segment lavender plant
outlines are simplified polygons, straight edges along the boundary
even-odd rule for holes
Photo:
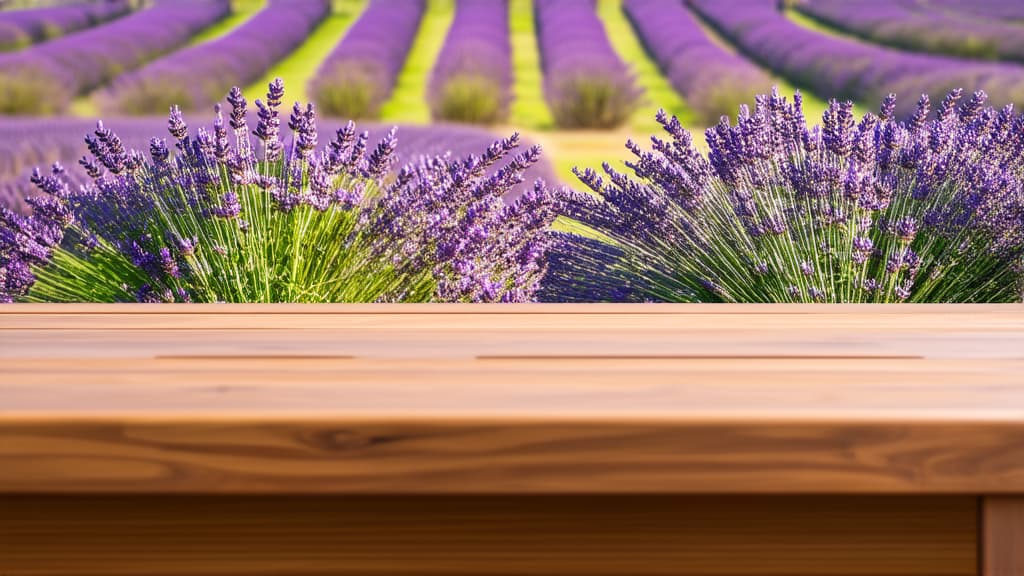
[[[62,176],[73,188],[93,181],[77,161],[82,153],[82,135],[93,132],[94,122],[84,118],[47,118],[0,117],[0,205],[22,214],[29,214],[31,210],[24,200],[39,191],[30,181],[35,167],[59,161],[66,169]],[[494,140],[493,134],[487,130],[467,125],[443,124],[409,125],[399,126],[403,144],[396,153],[398,160],[392,171],[394,176],[405,163],[418,157],[451,154],[459,158],[486,149]],[[166,119],[159,117],[122,117],[105,123],[106,127],[114,130],[126,148],[147,149],[152,136],[166,130]],[[543,179],[549,184],[558,184],[555,168],[545,156],[524,172],[525,181],[515,186],[503,197],[506,202],[511,202],[530,189],[537,178]],[[379,141],[394,126],[362,122],[359,127],[369,133],[369,141]],[[317,123],[320,133],[335,133],[347,124],[344,120],[320,118]],[[514,159],[509,155],[492,165],[486,173],[490,176]],[[256,124],[256,114],[250,111],[250,123]],[[528,147],[529,143],[523,139],[521,146]]]
[[[425,0],[370,0],[369,4],[348,32],[319,68],[309,87],[312,98],[320,108],[328,114],[346,118],[377,118],[381,106],[391,93],[417,33],[426,5]]]
[[[272,66],[301,44],[330,11],[329,0],[271,0],[266,7],[236,29],[221,38],[178,51],[157,60],[133,72],[119,76],[98,96],[102,107],[106,111],[133,114],[158,114],[166,112],[171,105],[177,105],[184,110],[206,109],[215,102],[233,85],[246,85],[257,80]]]
[[[820,126],[807,127],[798,93],[791,104],[777,92],[757,98],[754,112],[742,106],[736,126],[725,119],[705,133],[711,151],[702,156],[679,121],[660,112],[658,119],[671,139],[652,138],[652,150],[627,143],[636,158],[626,164],[632,175],[604,166],[605,176],[591,170],[577,172],[594,194],[576,193],[566,202],[566,214],[604,233],[611,241],[605,242],[561,232],[553,250],[544,299],[569,300],[752,302],[1004,302],[1021,300],[1024,268],[1024,118],[1009,105],[998,111],[985,106],[985,93],[977,92],[960,105],[961,90],[947,95],[930,121],[930,99],[922,97],[912,118],[905,122],[894,119],[895,97],[885,98],[880,112],[855,120],[851,103],[831,102]]]
[[[636,83],[634,75],[614,50],[598,17],[594,0],[535,0],[536,25],[543,68],[545,94],[556,123],[562,128],[612,128],[622,125],[634,111],[642,95],[642,91]]]
[[[509,6],[507,0],[458,0],[455,17],[433,70],[428,88],[428,98],[434,120],[487,124],[492,124],[507,119],[512,89],[512,67],[509,28]]]
[[[177,108],[171,112],[168,125],[176,153],[160,137],[151,140],[148,160],[100,123],[86,141],[90,154],[80,161],[95,181],[75,191],[64,181],[59,163],[49,175],[37,171],[32,180],[45,194],[28,199],[35,211],[29,217],[0,209],[0,301],[279,302],[502,301],[532,300],[545,270],[544,256],[550,241],[547,229],[555,217],[555,199],[540,181],[511,206],[500,198],[539,156],[539,148],[529,149],[489,176],[486,170],[518,146],[517,136],[495,143],[482,156],[423,158],[388,179],[397,143],[393,132],[371,148],[366,133],[359,135],[351,122],[339,131],[326,149],[319,149],[315,109],[295,104],[288,122],[295,138],[282,140],[279,112],[284,93],[280,80],[271,83],[266,101],[256,100],[259,120],[251,135],[246,118],[247,102],[236,87],[229,95],[231,110],[226,121],[219,108],[212,128],[190,132]]]

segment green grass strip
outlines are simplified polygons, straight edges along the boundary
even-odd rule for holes
[[[282,78],[286,87],[286,105],[296,101],[305,103],[309,101],[307,87],[322,63],[342,39],[351,25],[361,13],[365,7],[367,0],[335,0],[333,12],[311,33],[302,45],[245,90],[247,98],[251,101],[257,97],[262,98],[266,92],[268,84],[278,77]]]
[[[513,101],[511,105],[510,116],[511,123],[524,128],[537,129],[550,129],[554,127],[554,121],[544,95],[542,66],[534,23],[533,0],[510,0],[510,40],[512,49],[513,83]]]
[[[229,34],[243,24],[257,12],[263,9],[267,5],[267,0],[232,0],[232,13],[227,17],[213,24],[192,37],[185,47],[190,47],[221,38]]]
[[[416,37],[397,80],[396,85],[389,99],[381,108],[381,119],[388,122],[423,124],[431,122],[431,114],[427,98],[427,88],[433,67],[442,48],[455,14],[455,0],[428,0],[425,12]]]
[[[661,72],[657,64],[648,54],[623,9],[623,0],[598,0],[597,13],[604,25],[608,36],[614,48],[621,58],[630,65],[637,76],[638,83],[645,93],[643,101],[631,118],[630,125],[633,130],[646,133],[660,132],[660,126],[655,119],[656,109],[663,108],[671,114],[677,116],[684,125],[693,126],[696,122],[696,115],[686,104],[681,96]]]

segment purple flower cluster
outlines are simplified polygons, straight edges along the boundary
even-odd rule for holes
[[[119,74],[137,68],[147,61],[182,45],[195,33],[226,16],[231,9],[228,0],[158,0],[156,5],[107,24],[35,46],[18,52],[0,55],[0,114],[50,114],[64,111],[74,96],[95,88]]]
[[[734,113],[742,103],[753,103],[753,95],[771,90],[772,83],[769,76],[744,58],[728,52],[709,38],[698,22],[682,3],[676,0],[625,0],[624,10],[647,49],[676,90],[685,97],[687,104],[698,112],[707,125],[716,122],[720,116]]]
[[[970,58],[1002,59],[1024,61],[1024,29],[1020,25],[998,21],[974,19],[938,8],[889,0],[861,0],[855,4],[839,0],[810,0],[797,5],[798,10],[828,25],[860,36],[868,40],[908,50],[932,53],[941,53]]]
[[[1009,105],[999,111],[986,106],[982,91],[962,100],[960,90],[950,93],[933,112],[928,97],[922,97],[913,116],[905,122],[894,119],[895,96],[886,97],[879,113],[855,119],[852,104],[832,101],[819,126],[807,126],[798,93],[791,104],[777,93],[758,97],[755,111],[743,107],[734,126],[726,118],[705,133],[710,151],[702,155],[678,120],[660,112],[658,119],[672,139],[652,138],[652,151],[628,144],[636,159],[626,163],[631,175],[604,165],[604,175],[588,169],[577,174],[596,194],[576,193],[566,204],[566,214],[612,238],[611,244],[572,234],[559,234],[544,298],[553,300],[793,302],[1020,302],[1024,292],[1024,118]]]
[[[888,93],[907,94],[928,94],[936,99],[955,88],[986,91],[997,105],[1024,101],[1024,69],[1014,64],[972,61],[948,57],[904,52],[812,31],[792,22],[778,10],[777,0],[688,0],[690,5],[753,59],[826,97],[850,98],[856,101],[879,101]],[[902,101],[896,113],[902,118],[913,113],[913,105]]]
[[[106,1],[44,8],[0,12],[0,51],[22,48],[33,43],[48,40],[79,30],[93,26],[124,15],[131,11],[131,7],[127,0],[104,0]]]
[[[479,123],[493,123],[506,119],[511,98],[512,84],[511,46],[509,32],[509,8],[507,0],[458,0],[456,13],[443,47],[434,66],[428,89],[428,95],[433,117],[438,120],[460,121]]]
[[[402,170],[387,196],[382,199],[371,221],[369,231],[382,246],[401,254],[417,254],[415,266],[430,266],[437,285],[434,299],[441,301],[500,302],[533,301],[547,270],[545,257],[552,240],[549,229],[557,214],[557,201],[541,179],[510,206],[500,198],[514,186],[524,181],[523,170],[538,161],[541,149],[533,147],[488,176],[489,168],[518,146],[518,134],[492,145],[484,154],[457,161],[442,157],[425,159]]]
[[[259,79],[272,66],[305,41],[308,35],[329,12],[330,0],[272,0],[268,6],[229,34],[221,38],[179,51],[155,61],[132,73],[120,76],[99,96],[105,111],[135,114],[164,114],[173,104],[188,110],[204,108],[219,100],[233,85],[247,85]]]
[[[101,123],[85,139],[89,154],[79,161],[91,181],[75,190],[58,163],[50,174],[36,170],[32,180],[42,193],[27,200],[34,209],[30,217],[0,208],[0,301],[28,300],[89,301],[395,301],[418,300],[491,302],[532,300],[546,271],[545,255],[550,242],[549,227],[556,215],[556,198],[541,181],[510,206],[502,200],[540,157],[536,147],[514,157],[518,136],[494,143],[481,156],[423,158],[392,175],[397,144],[394,129],[375,146],[349,121],[321,149],[315,108],[298,104],[282,119],[283,83],[271,83],[266,100],[255,100],[257,125],[250,127],[247,101],[236,87],[229,95],[230,110],[224,115],[219,108],[212,127],[191,131],[179,109],[173,109],[167,124],[173,146],[161,138],[150,139],[147,155],[126,146],[124,140]],[[284,121],[295,137],[281,139]]]
[[[563,128],[609,128],[621,125],[633,112],[642,94],[631,71],[614,50],[596,13],[595,0],[535,0],[535,21],[544,75],[545,93],[556,123]]]
[[[417,33],[425,8],[425,0],[372,0],[345,36],[320,67],[310,85],[310,96],[326,114],[349,118],[372,118],[377,116],[381,105],[391,93]]]
[[[29,181],[34,168],[57,160],[66,167],[65,176],[73,186],[88,184],[91,180],[77,162],[81,155],[82,137],[92,131],[93,123],[87,119],[69,118],[34,118],[0,117],[0,205],[26,215],[30,210],[24,199],[35,193],[35,186]],[[488,147],[493,142],[493,134],[477,127],[446,124],[400,126],[402,149],[397,153],[400,163],[414,162],[419,158],[451,154],[456,157],[464,157]],[[128,117],[111,120],[107,125],[116,131],[128,148],[147,149],[152,135],[165,130],[166,122],[157,118]],[[545,156],[526,171],[526,182],[513,188],[504,198],[510,203],[531,188],[534,180],[541,179],[553,184],[558,182],[553,166]],[[383,138],[390,126],[362,124],[374,141]],[[344,125],[340,122],[327,120],[319,123],[322,131],[334,133]],[[507,164],[511,159],[505,158],[491,168],[489,174]],[[185,118],[190,122],[199,119]],[[249,121],[255,123],[254,115]]]

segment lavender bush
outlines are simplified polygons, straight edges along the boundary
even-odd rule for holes
[[[414,40],[425,8],[425,0],[370,0],[370,3],[338,45],[321,66],[310,85],[311,97],[326,114],[349,118],[373,118],[378,116],[380,107],[391,93]]]
[[[33,180],[45,194],[30,199],[34,212],[28,218],[0,209],[0,300],[99,302],[219,302],[524,301],[532,298],[545,271],[544,257],[549,241],[547,230],[555,216],[554,199],[541,182],[510,207],[500,197],[538,157],[539,149],[532,148],[489,177],[485,170],[517,146],[517,136],[494,144],[482,155],[460,160],[438,157],[411,164],[388,182],[396,141],[393,131],[372,149],[351,123],[339,131],[326,149],[319,149],[314,107],[296,104],[287,123],[296,136],[289,146],[281,138],[278,110],[285,94],[280,80],[271,83],[266,102],[256,100],[259,119],[250,139],[245,100],[237,88],[228,96],[232,109],[226,122],[219,109],[213,127],[191,134],[178,109],[171,111],[168,127],[178,153],[172,154],[163,138],[151,140],[148,160],[100,123],[86,141],[91,154],[80,161],[95,181],[76,191],[64,181],[59,163],[50,174],[36,173]]]
[[[1024,103],[1024,68],[1013,64],[972,61],[942,56],[908,53],[811,31],[790,21],[777,8],[777,0],[687,0],[691,6],[734,42],[753,59],[826,97],[848,98],[858,101],[879,101],[889,93],[906,94],[928,94],[934,98],[940,98],[953,88],[960,87],[970,90],[984,90],[997,105]],[[897,115],[904,119],[914,113],[912,101],[899,104]]]
[[[832,102],[818,127],[807,127],[798,93],[791,104],[777,94],[758,97],[755,111],[742,108],[735,127],[726,119],[706,132],[710,153],[702,156],[677,120],[660,113],[658,119],[672,139],[652,138],[653,150],[647,152],[631,142],[627,145],[636,158],[626,164],[632,174],[620,173],[605,164],[606,177],[587,170],[578,175],[596,195],[576,192],[566,205],[566,213],[610,237],[611,242],[601,242],[571,234],[559,234],[550,265],[550,277],[543,298],[554,300],[789,302],[1020,302],[1024,267],[1024,118],[1008,106],[999,111],[984,106],[985,96],[979,91],[958,107],[960,91],[951,92],[937,109],[934,120],[928,121],[930,102],[925,96],[908,122],[894,120],[895,98],[889,96],[878,114],[855,120],[851,103]]]
[[[697,112],[706,125],[714,124],[723,115],[733,114],[742,103],[753,103],[754,94],[767,92],[771,87],[771,79],[758,68],[742,57],[730,53],[712,41],[682,3],[677,0],[625,0],[624,10],[647,49],[676,90],[686,98],[687,104]]]
[[[93,181],[77,162],[81,156],[83,136],[94,131],[94,122],[83,118],[46,118],[0,117],[0,205],[22,214],[31,213],[25,199],[39,192],[30,180],[35,167],[58,161],[65,166],[64,177],[73,188]],[[493,134],[486,130],[468,125],[442,124],[406,125],[398,127],[403,146],[395,154],[397,159],[392,176],[405,164],[424,156],[432,157],[450,154],[455,157],[465,157],[485,149],[493,143]],[[166,120],[159,117],[122,117],[104,123],[106,127],[115,131],[126,148],[147,149],[153,135],[166,130]],[[502,198],[510,204],[531,189],[535,180],[542,179],[551,184],[558,184],[558,178],[550,161],[543,156],[538,162],[527,168],[524,174],[526,181],[512,187]],[[369,133],[369,141],[380,140],[390,131],[391,125],[361,123],[361,128]],[[317,124],[322,133],[335,133],[346,126],[343,120],[321,119]],[[507,156],[495,163],[487,171],[488,177],[510,163],[514,158]],[[205,123],[205,119],[193,113],[184,115],[189,123]],[[258,118],[250,111],[250,123],[255,124]],[[531,147],[533,143],[523,140],[521,146]]]
[[[215,102],[233,85],[247,85],[259,79],[273,65],[305,41],[308,35],[331,10],[330,0],[272,0],[268,6],[238,28],[222,38],[186,49],[155,61],[132,73],[120,76],[98,97],[105,111],[133,114],[165,114],[172,104],[188,110],[204,108]]]
[[[874,42],[910,50],[932,53],[941,53],[970,58],[1005,59],[1024,61],[1024,31],[1019,24],[969,18],[962,14],[951,14],[946,10],[898,0],[860,0],[854,4],[841,0],[813,0],[796,4],[799,11],[830,26],[852,33]]]
[[[642,94],[631,71],[614,50],[596,13],[595,0],[535,0],[535,19],[544,75],[545,93],[556,123],[562,128],[612,128],[623,124],[633,112]]]
[[[228,0],[158,0],[156,5],[107,24],[13,53],[0,54],[0,114],[54,114],[65,110],[73,97],[97,87],[123,72],[137,68],[148,60],[181,46],[194,34],[227,15],[231,9]]]
[[[456,14],[433,70],[427,93],[434,120],[491,124],[507,119],[512,89],[512,67],[509,31],[509,8],[507,0],[458,0]]]
[[[0,12],[0,51],[23,48],[33,43],[53,39],[75,31],[93,26],[124,15],[131,11],[131,7],[127,0],[105,0],[100,2],[4,12]]]

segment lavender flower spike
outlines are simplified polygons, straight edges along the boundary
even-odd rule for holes
[[[230,94],[235,142],[228,138],[223,113],[218,109],[212,129],[190,130],[177,107],[172,110],[167,127],[178,144],[174,156],[162,139],[151,139],[148,162],[101,122],[86,140],[89,155],[82,159],[93,181],[73,190],[59,164],[48,174],[37,171],[32,178],[41,193],[27,200],[35,210],[30,217],[0,208],[0,301],[281,302],[395,302],[399,301],[506,302],[534,300],[544,273],[558,197],[540,181],[511,206],[502,199],[524,180],[524,172],[538,160],[539,151],[532,148],[493,171],[488,169],[515,153],[517,138],[499,142],[481,155],[454,160],[449,156],[424,157],[392,176],[397,144],[394,131],[373,148],[348,125],[325,149],[319,149],[315,107],[295,105],[288,123],[293,133],[288,141],[281,135],[279,111],[285,96],[282,82],[271,83],[265,100],[258,99],[259,120],[253,132],[262,145],[255,146],[244,128],[244,97],[235,89]]]
[[[929,120],[929,98],[920,98],[917,112],[905,123],[887,113],[896,103],[889,97],[883,104],[884,118],[869,114],[857,120],[849,102],[832,102],[818,127],[807,126],[798,97],[791,103],[777,93],[757,97],[755,110],[742,110],[734,127],[726,117],[706,132],[709,153],[701,153],[676,118],[657,117],[671,139],[652,138],[652,151],[628,144],[635,157],[625,164],[629,172],[620,172],[605,164],[605,179],[594,172],[580,172],[581,179],[595,194],[575,193],[564,203],[565,214],[611,238],[612,244],[569,233],[559,233],[542,299],[556,301],[864,302],[1019,302],[1024,296],[1024,119],[1009,106],[998,112],[985,106],[982,91],[958,105],[960,91],[953,91]]]

